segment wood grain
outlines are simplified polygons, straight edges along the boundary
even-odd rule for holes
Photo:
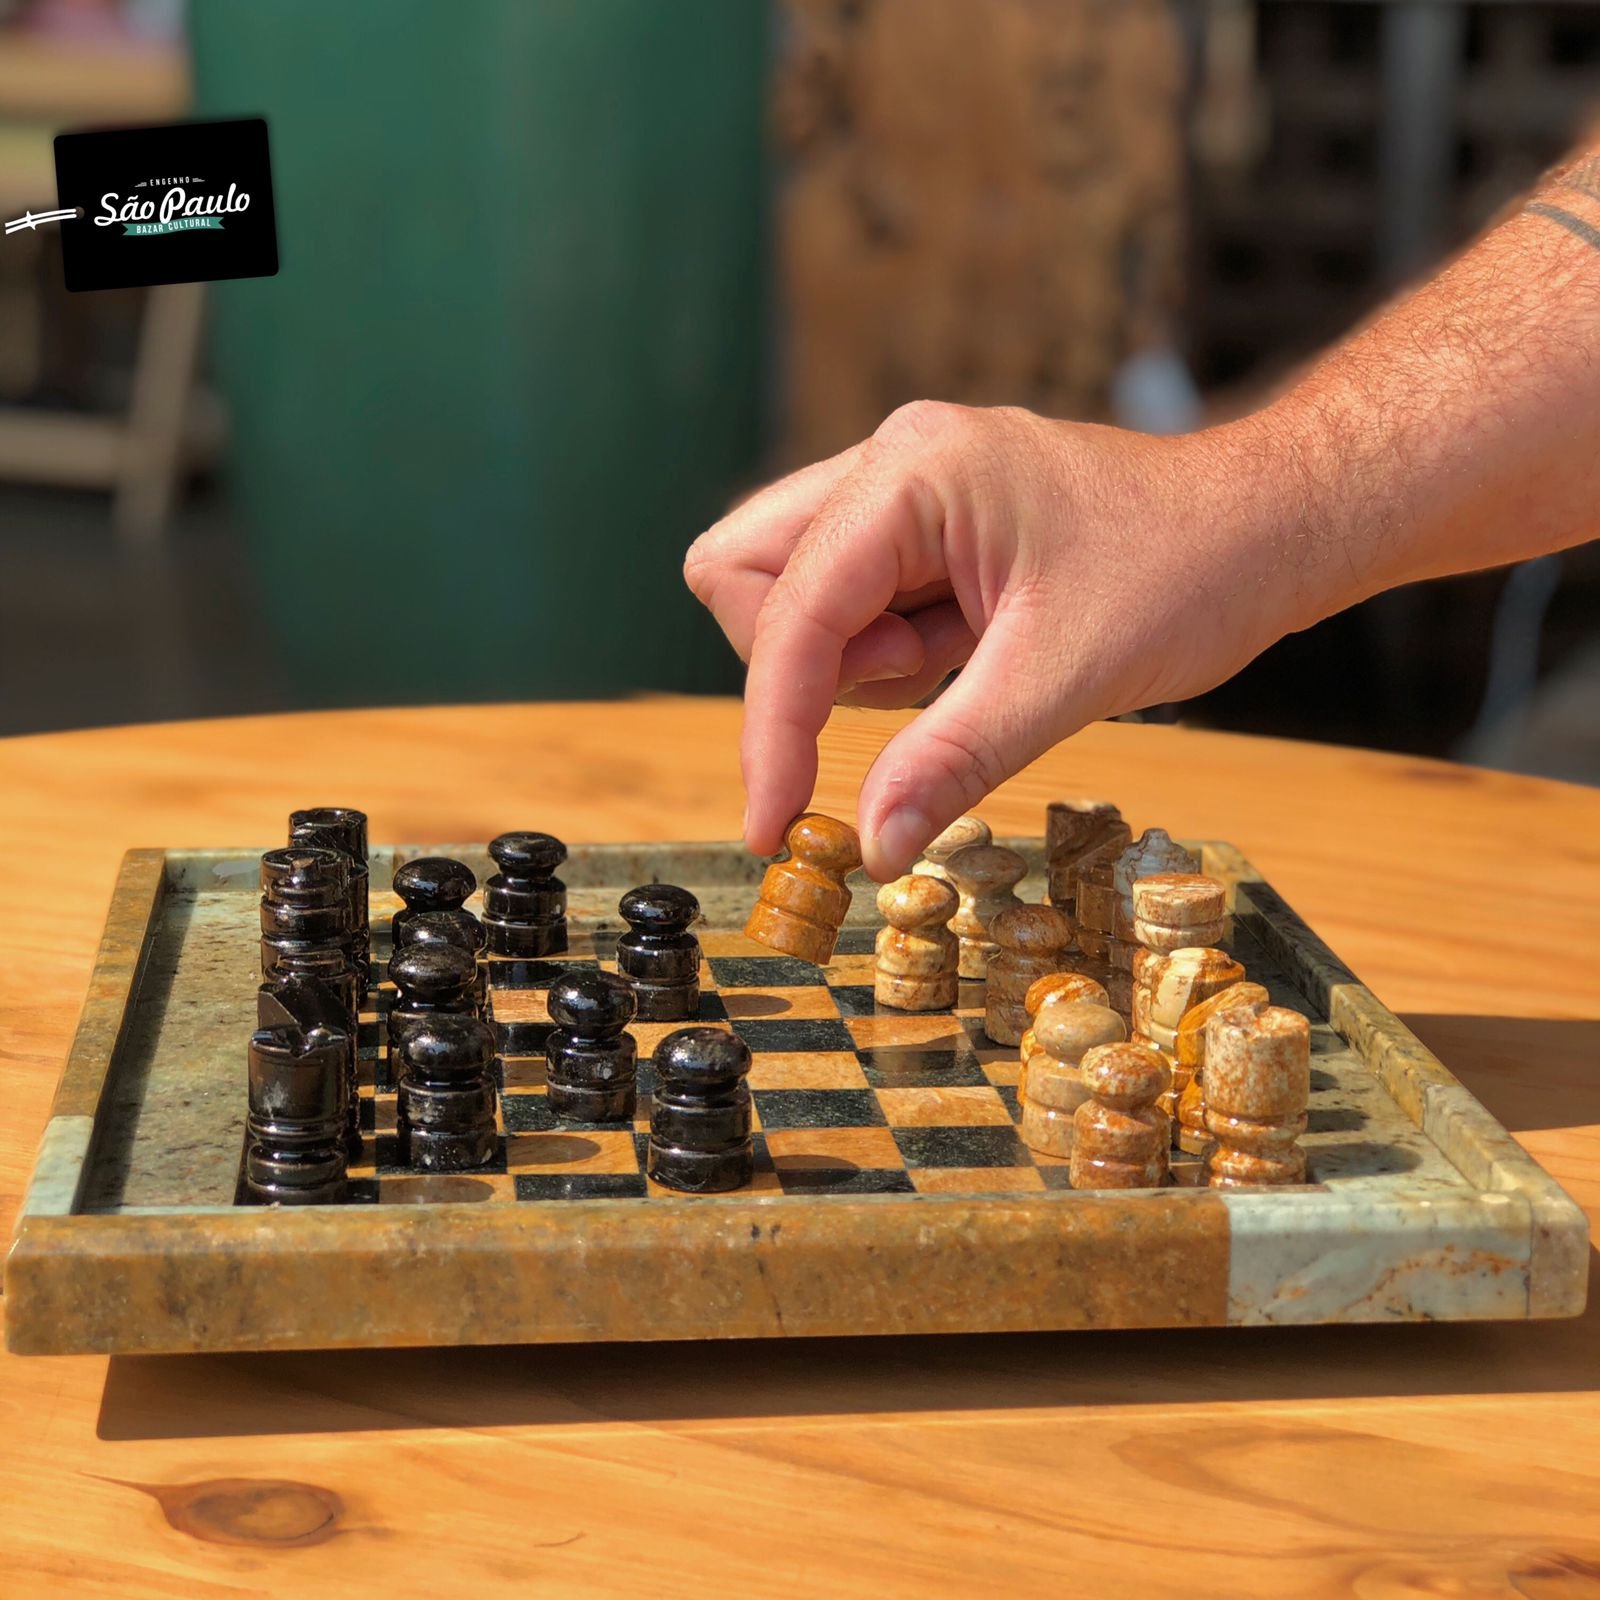
[[[0,1543],[6,1595],[360,1594],[428,1584],[444,1592],[689,1596],[718,1583],[783,1594],[1167,1594],[1583,1596],[1600,1593],[1600,1283],[1584,1318],[1562,1323],[800,1342],[791,1345],[443,1351],[106,1360],[0,1358]],[[1401,758],[1152,727],[1090,728],[1014,781],[982,809],[997,831],[1040,831],[1046,799],[1090,792],[1118,799],[1135,825],[1232,840],[1590,1210],[1600,1215],[1600,793]],[[118,859],[130,845],[275,843],[290,806],[336,800],[367,807],[375,840],[473,839],[528,825],[576,839],[727,838],[738,830],[737,704],[718,700],[402,710],[125,728],[0,743],[0,1031],[7,1107],[0,1121],[0,1226],[8,1231],[82,997]],[[900,717],[841,711],[824,739],[818,809],[850,818],[859,777]]]

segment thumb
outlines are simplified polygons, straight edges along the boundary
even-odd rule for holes
[[[886,881],[904,873],[933,836],[1087,719],[1077,716],[1076,696],[1065,694],[1059,644],[1051,650],[1050,631],[1034,626],[1032,606],[1016,600],[998,611],[979,641],[966,667],[941,696],[884,747],[863,783],[857,807],[865,866],[875,880]]]

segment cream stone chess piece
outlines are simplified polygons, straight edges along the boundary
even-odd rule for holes
[[[912,870],[914,874],[948,880],[946,864],[954,851],[974,845],[989,845],[992,841],[991,828],[976,815],[965,815],[958,818],[928,844],[923,858],[916,863]]]
[[[1163,1186],[1168,1180],[1170,1133],[1169,1118],[1156,1104],[1170,1083],[1170,1067],[1155,1048],[1135,1041],[1103,1045],[1087,1051],[1080,1065],[1081,1078],[1090,1096],[1074,1114],[1074,1140],[1070,1158],[1070,1182],[1074,1189],[1151,1188]]]
[[[1268,1005],[1234,1005],[1215,1011],[1207,1023],[1204,1086],[1206,1127],[1215,1142],[1205,1150],[1205,1172],[1210,1187],[1227,1188],[1290,1185],[1306,1180],[1306,1156],[1298,1141],[1306,1126],[1309,1094],[1310,1033],[1308,1019],[1290,1009]]]
[[[889,925],[877,933],[874,993],[876,1004],[906,1011],[926,1011],[954,1008],[958,997],[959,938],[947,925],[959,905],[956,890],[942,878],[912,873],[883,886],[877,896],[876,906]]]
[[[994,948],[988,929],[995,916],[1022,903],[1014,889],[1027,873],[1023,856],[1005,846],[974,844],[954,851],[945,863],[947,876],[960,895],[959,908],[950,925],[960,938],[959,977],[977,981],[986,978],[989,956]]]
[[[1019,905],[998,914],[988,926],[994,948],[988,960],[984,1031],[995,1043],[1019,1045],[1030,1020],[1025,1008],[1026,992],[1034,980],[1061,969],[1066,953],[1072,948],[1072,925],[1066,914],[1048,905]]]
[[[1074,1135],[1073,1115],[1089,1096],[1079,1068],[1085,1053],[1099,1045],[1119,1042],[1126,1038],[1126,1025],[1109,1006],[1090,1000],[1061,1000],[1045,1002],[1033,1026],[1039,1049],[1027,1071],[1028,1092],[1021,1123],[1021,1137],[1031,1150],[1060,1157],[1070,1156]]]

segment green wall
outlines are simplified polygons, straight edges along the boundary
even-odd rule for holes
[[[213,286],[214,359],[234,422],[233,489],[255,539],[265,608],[304,704],[585,696],[645,688],[702,690],[737,686],[738,664],[680,582],[682,550],[753,473],[760,442],[765,217],[762,137],[766,7],[749,0],[386,0],[204,0],[191,9],[202,115],[265,114],[270,124],[281,263],[278,277]]]

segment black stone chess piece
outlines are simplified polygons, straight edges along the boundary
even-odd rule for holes
[[[407,1029],[419,1019],[438,1013],[477,1016],[476,977],[477,963],[471,954],[455,946],[446,944],[414,944],[390,960],[388,971],[397,993],[387,1016],[388,1055],[392,1066],[399,1066],[399,1044]]]
[[[344,807],[314,807],[292,811],[289,818],[289,844],[306,845],[335,850],[346,858],[349,876],[350,954],[363,994],[370,985],[370,927],[367,817],[364,812]]]
[[[701,956],[699,941],[687,930],[700,914],[700,904],[691,892],[670,884],[653,884],[630,890],[619,902],[619,912],[630,927],[617,941],[617,970],[631,982],[638,1003],[637,1020],[645,1022],[689,1021],[699,1016],[699,968]]]
[[[260,863],[260,928],[263,946],[291,944],[348,950],[350,933],[348,860],[338,851],[300,844],[295,844],[265,852]]]
[[[744,1187],[752,1180],[751,1097],[745,1080],[752,1062],[748,1045],[733,1033],[709,1025],[676,1030],[660,1043],[654,1056],[657,1083],[652,1099],[646,1170],[648,1178],[668,1188],[693,1193],[719,1192]]]
[[[438,1013],[417,1018],[400,1036],[395,1064],[398,1072],[397,1128],[403,1162],[427,1172],[458,1172],[484,1166],[496,1155],[495,1091],[492,1073],[496,1044],[491,1026],[480,1018],[463,1014]]]
[[[392,880],[393,890],[403,902],[403,908],[393,914],[390,925],[393,950],[401,948],[404,941],[403,926],[412,918],[423,913],[460,910],[477,886],[475,875],[466,865],[451,858],[425,856],[406,863],[395,870]]]
[[[358,1035],[352,1027],[345,998],[334,985],[319,978],[293,973],[280,973],[264,981],[258,990],[257,1028],[293,1027],[309,1035],[315,1034],[338,1042],[343,1086],[343,1142],[347,1161],[359,1161],[362,1152],[357,1067]]]
[[[257,1030],[250,1040],[248,1058],[248,1101],[245,1187],[248,1199],[259,1204],[334,1204],[346,1199],[347,1167],[343,1146],[343,1049],[338,1039],[321,1030],[285,1025]]]
[[[487,848],[500,870],[485,882],[483,921],[491,954],[535,959],[568,950],[566,885],[553,874],[567,857],[566,845],[549,834],[535,832],[510,832],[499,835]]]
[[[636,1001],[629,981],[616,975],[599,971],[577,973],[561,978],[549,990],[547,1005],[554,1027],[546,1042],[548,1107],[552,1113],[567,1120],[594,1123],[632,1121],[637,1104],[637,1053],[634,1039],[624,1031],[635,1015]]]
[[[402,924],[397,932],[400,942],[394,953],[422,945],[451,945],[465,951],[473,957],[476,967],[475,991],[480,1012],[485,1010],[487,1003],[487,966],[477,959],[485,946],[486,938],[482,922],[463,907],[452,911],[421,912]]]

